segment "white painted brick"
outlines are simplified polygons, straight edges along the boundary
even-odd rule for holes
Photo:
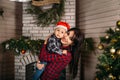
[[[65,2],[65,6],[69,5],[71,3],[67,1]]]
[[[15,59],[19,59],[23,57],[19,55],[18,57],[16,54]]]
[[[21,74],[17,73],[16,72],[15,76],[19,76]]]
[[[15,80],[23,80],[23,77],[21,76],[17,76],[16,75]]]
[[[31,27],[33,29],[35,29],[33,28],[38,26],[35,24],[30,23],[26,25],[28,26],[26,27]]]
[[[19,69],[18,72],[25,72],[25,70]]]
[[[32,20],[33,19],[32,15],[30,18],[30,16],[28,17],[23,17],[24,20]]]
[[[64,19],[69,20],[71,19],[71,16],[65,16]]]
[[[73,12],[71,13],[65,13],[66,16],[74,16],[76,14]]]
[[[44,35],[42,34],[33,34],[33,36],[37,37],[42,36]]]
[[[31,36],[32,41],[33,40],[37,40],[37,37],[33,36]]]
[[[19,76],[25,77],[25,73],[23,71]]]
[[[45,37],[41,36],[43,37],[37,37],[37,41],[39,39],[45,40],[47,38]]]
[[[24,28],[26,27],[30,24],[23,24],[24,27],[21,27]],[[23,30],[24,30],[25,29],[23,29]]]
[[[30,55],[27,55],[27,56],[29,63],[33,63],[32,62]]]
[[[26,64],[29,64],[29,62],[27,58],[25,57],[24,56],[24,60]]]
[[[51,34],[43,34],[44,37],[46,37],[50,35]]]
[[[70,19],[75,21],[75,16],[70,16]]]
[[[21,69],[25,70],[26,69],[25,66],[21,66]]]
[[[32,21],[28,20],[23,20],[23,24],[26,23],[30,23]]]
[[[75,12],[75,9],[70,9],[70,12]]]
[[[15,63],[15,65],[18,65],[19,66],[23,64],[19,63]]]
[[[49,30],[40,30],[39,33],[49,33]]]
[[[68,20],[69,23],[75,23],[75,21],[73,20]]]
[[[33,54],[30,54],[31,60],[33,63],[35,60],[35,58]]]
[[[38,55],[34,55],[34,56],[36,60],[35,61],[39,60],[38,59]]]
[[[66,2],[73,2],[74,1],[75,2],[77,0],[66,0]]]
[[[15,68],[15,73],[19,73],[18,70],[18,68]]]
[[[37,21],[33,19],[34,20],[30,20],[29,19],[30,23],[35,23]]]
[[[27,34],[23,33],[23,36],[27,36],[30,37],[32,35],[28,33]]]
[[[18,64],[17,66],[16,64],[14,68],[15,68],[15,70],[19,68]]]
[[[32,29],[37,30],[43,30],[43,28],[41,27],[34,27],[33,25]]]
[[[29,33],[29,30],[23,30],[22,33],[24,34]]]
[[[28,3],[23,3],[23,8],[28,6]]]
[[[53,27],[56,27],[54,26],[52,27],[44,27],[43,29],[45,30],[49,30],[53,29]]]
[[[30,33],[34,33],[35,34],[39,32],[36,30],[30,30]]]
[[[71,5],[75,5],[75,1],[71,1],[70,4]]]
[[[19,59],[15,59],[16,64],[18,61],[19,63]]]
[[[50,33],[48,34],[52,34],[54,31],[55,30],[50,30]]]
[[[74,23],[70,23],[71,27],[71,28],[75,27]]]
[[[23,14],[23,17],[29,17],[33,15],[30,14]],[[23,20],[24,20],[24,19],[23,18]]]
[[[25,67],[26,63],[24,59],[19,60],[21,61],[22,65],[24,65]]]
[[[64,9],[72,9],[70,8],[75,9],[75,6],[73,5],[69,5],[64,7],[66,8]]]

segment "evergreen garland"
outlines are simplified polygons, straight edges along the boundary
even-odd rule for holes
[[[15,55],[25,54],[27,50],[28,51],[31,51],[32,53],[39,54],[40,52],[40,50],[44,42],[45,41],[41,39],[37,40],[32,40],[28,37],[25,37],[23,36],[18,39],[11,39],[7,40],[2,43],[3,49],[5,51],[11,51],[11,50],[15,52]]]
[[[45,10],[46,11],[42,10],[43,9],[39,6],[35,6],[31,4],[33,3],[30,2],[30,6],[26,9],[27,13],[31,14],[36,15],[36,20],[37,18],[36,23],[37,25],[43,27],[47,26],[51,24],[56,24],[59,20],[60,22],[62,15],[63,17],[64,11],[65,0],[60,0],[60,4],[54,4],[53,3],[52,8]]]

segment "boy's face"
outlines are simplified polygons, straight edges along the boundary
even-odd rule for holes
[[[66,32],[66,30],[62,28],[56,28],[54,33],[57,38],[62,38]]]

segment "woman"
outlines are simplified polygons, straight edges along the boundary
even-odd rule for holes
[[[75,78],[77,73],[77,69],[80,55],[80,51],[81,45],[83,42],[84,37],[82,33],[81,34],[80,29],[76,28],[72,28],[69,30],[68,31],[61,40],[61,41],[63,45],[62,49],[66,49],[67,51],[67,55],[62,55],[51,53],[53,54],[48,54],[46,50],[46,40],[43,47],[41,50],[41,53],[39,57],[40,61],[44,61],[48,62],[48,63],[45,68],[45,70],[41,78],[41,80],[58,80],[59,77],[62,70],[66,68],[65,67],[70,63],[70,73],[74,75],[71,77]],[[41,68],[44,66],[41,64],[37,64],[38,69],[39,68]]]

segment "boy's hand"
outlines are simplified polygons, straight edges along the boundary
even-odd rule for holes
[[[44,64],[38,63],[36,64],[38,69],[40,70],[44,68]]]
[[[67,50],[63,50],[63,54],[66,55],[67,55]]]
[[[40,63],[40,60],[38,60],[37,63]]]

